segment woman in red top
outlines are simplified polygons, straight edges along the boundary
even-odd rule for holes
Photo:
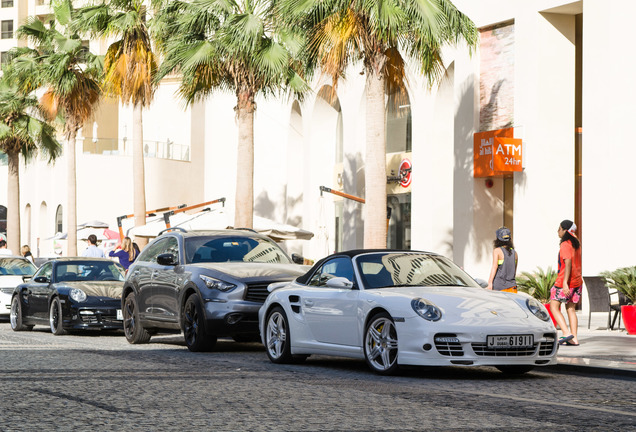
[[[575,308],[581,297],[582,282],[581,269],[581,245],[575,234],[577,228],[573,221],[565,220],[559,225],[558,235],[561,239],[558,260],[558,275],[554,287],[551,288],[550,307],[553,317],[563,332],[563,336],[559,339],[559,344],[578,346],[577,332],[578,322]],[[569,324],[569,329],[561,312],[561,303],[565,303]]]

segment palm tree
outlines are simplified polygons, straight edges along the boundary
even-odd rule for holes
[[[76,137],[79,129],[93,116],[101,97],[99,82],[102,70],[101,60],[82,47],[82,41],[78,35],[69,29],[73,8],[71,0],[60,0],[52,2],[54,13],[47,26],[35,17],[27,18],[26,23],[18,29],[18,36],[30,40],[34,45],[33,49],[20,49],[16,52],[21,55],[15,60],[15,69],[19,77],[29,77],[31,80],[19,80],[26,91],[42,86],[45,90],[40,102],[44,109],[48,119],[52,120],[59,116],[63,119],[63,132],[67,142],[67,227],[68,235],[67,255],[77,256],[76,154]]]
[[[295,24],[305,29],[308,35],[306,48],[309,68],[320,68],[323,73],[331,76],[335,87],[349,66],[361,60],[366,78],[366,96],[365,213],[364,246],[368,248],[385,248],[387,236],[386,213],[386,180],[385,97],[397,90],[406,91],[405,61],[409,59],[417,63],[431,86],[443,74],[442,49],[445,44],[456,44],[463,38],[471,48],[477,45],[478,34],[472,22],[454,7],[450,0],[377,0],[373,1],[357,0],[280,0],[277,14],[289,24]]]
[[[104,61],[105,72],[103,86],[106,93],[119,98],[124,105],[133,104],[133,141],[134,213],[136,226],[144,225],[146,220],[145,181],[143,151],[143,108],[148,107],[152,101],[156,87],[153,78],[156,72],[157,65],[152,48],[146,20],[146,7],[143,0],[104,0],[101,4],[78,9],[76,27],[94,36],[110,38],[118,38],[108,47]],[[146,242],[142,239],[136,239],[142,247]]]
[[[61,147],[55,137],[55,129],[49,124],[41,119],[42,111],[36,97],[27,95],[22,92],[8,81],[7,77],[3,76],[0,80],[0,150],[6,154],[8,161],[8,177],[7,190],[8,194],[7,235],[8,246],[14,253],[19,254],[21,242],[20,235],[19,167],[19,156],[22,155],[26,163],[39,153],[47,157],[50,162],[60,155]]]
[[[203,99],[215,91],[233,91],[238,102],[235,108],[238,127],[237,171],[234,226],[253,228],[254,123],[255,99],[259,94],[265,96],[290,91],[301,97],[309,88],[301,74],[297,56],[300,45],[293,31],[282,31],[276,24],[272,0],[236,0],[232,1],[206,0],[195,0],[191,2],[172,1],[163,6],[159,11],[152,27],[164,55],[158,79],[172,72],[179,72],[182,76],[179,92],[188,104]]]

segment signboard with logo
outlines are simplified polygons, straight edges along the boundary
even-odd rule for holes
[[[474,177],[496,177],[517,171],[522,171],[522,140],[513,138],[514,128],[506,128],[497,130],[475,133],[474,136]]]

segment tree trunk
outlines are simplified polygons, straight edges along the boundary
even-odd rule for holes
[[[239,135],[238,140],[236,180],[235,215],[234,226],[238,228],[253,228],[253,197],[254,193],[253,186],[254,160],[254,106],[249,97],[239,98],[238,111],[238,131]],[[247,99],[246,103],[241,103],[241,99]]]
[[[67,215],[67,256],[77,256],[77,213],[76,174],[76,131],[70,134],[67,141],[67,207],[66,211]]]
[[[8,163],[7,202],[7,248],[11,250],[14,255],[21,255],[20,244],[20,211],[19,188],[19,153],[7,153]]]
[[[143,129],[143,116],[142,114],[143,108],[141,104],[135,104],[133,108],[133,166],[134,188],[134,204],[133,202],[134,212],[135,226],[140,226],[145,225],[146,221],[145,179]],[[143,238],[138,238],[134,240],[142,249],[147,243],[147,239]]]
[[[386,166],[385,99],[384,90],[385,84],[383,75],[367,71],[366,102],[366,143],[365,166],[365,195],[364,248],[387,248],[387,198],[386,193],[387,187]]]

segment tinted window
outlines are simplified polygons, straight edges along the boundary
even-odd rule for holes
[[[353,282],[354,280],[354,273],[351,261],[348,257],[338,257],[324,263],[322,267],[313,275],[309,282],[309,285],[314,286],[326,286],[326,282],[333,277],[343,277]]]
[[[163,239],[160,239],[149,245],[142,251],[138,259],[140,261],[155,263],[158,255],[168,252],[171,245],[174,249],[174,245],[178,243],[175,237],[171,237]]]
[[[234,237],[199,237],[186,239],[185,247],[186,259],[186,263],[217,262],[246,262],[269,263],[290,263],[289,259],[276,243],[265,239],[239,236]]]
[[[0,275],[16,275],[20,276],[25,275],[30,276],[34,274],[37,269],[30,261],[22,259],[16,258],[0,258]]]
[[[52,274],[53,267],[52,263],[49,262],[42,265],[38,271],[34,276],[34,278],[37,277],[45,277],[49,279],[51,278]]]
[[[441,256],[413,253],[378,253],[361,255],[356,258],[356,263],[365,288],[387,288],[397,286],[461,286],[480,287],[473,279],[451,261]]]
[[[102,261],[91,262],[81,261],[76,262],[72,261],[58,263],[55,269],[55,278],[56,282],[89,281],[105,281],[107,280],[124,281],[124,272],[123,268],[114,262]]]

